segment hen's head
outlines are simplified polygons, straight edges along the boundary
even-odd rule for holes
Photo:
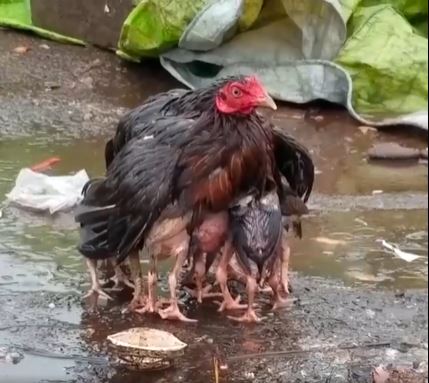
[[[216,104],[217,108],[221,113],[230,114],[249,114],[254,111],[257,107],[263,107],[275,110],[278,109],[274,101],[269,95],[259,80],[254,76],[248,76],[241,79],[233,79],[224,83],[222,87],[220,87],[216,96]]]

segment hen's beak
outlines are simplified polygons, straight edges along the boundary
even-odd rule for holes
[[[268,95],[268,92],[261,100],[259,104],[260,107],[267,108],[274,110],[277,110],[277,106],[272,97]]]

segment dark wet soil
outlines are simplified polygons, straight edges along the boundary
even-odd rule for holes
[[[4,206],[0,220],[0,383],[62,382],[156,383],[165,382],[214,382],[213,356],[217,355],[228,368],[221,372],[221,382],[366,382],[372,367],[381,363],[408,366],[423,363],[423,370],[427,371],[427,245],[427,164],[412,162],[368,162],[367,153],[374,143],[394,141],[406,146],[421,149],[427,148],[427,138],[415,133],[362,131],[342,110],[317,106],[295,107],[284,105],[273,117],[275,122],[302,140],[312,150],[318,171],[315,193],[310,202],[311,214],[304,222],[304,240],[292,242],[293,296],[289,307],[276,313],[269,312],[268,297],[261,297],[261,313],[265,318],[264,324],[254,326],[236,325],[218,313],[212,303],[199,307],[186,300],[189,316],[200,319],[197,325],[163,323],[158,318],[121,314],[120,310],[126,303],[126,296],[120,295],[115,303],[101,308],[99,315],[91,314],[87,303],[81,300],[82,293],[89,285],[81,258],[75,249],[77,233],[70,213],[47,217]],[[102,174],[104,142],[112,133],[118,118],[127,108],[135,106],[149,95],[178,85],[153,62],[138,66],[122,62],[112,54],[94,49],[60,45],[20,34],[0,30],[0,194],[11,190],[19,170],[55,155],[62,160],[51,173],[68,174],[84,168],[93,176]],[[190,345],[173,370],[157,373],[129,373],[115,366],[105,336],[133,326],[150,326],[170,331]],[[422,256],[411,264],[385,252],[377,239],[396,243],[404,250]],[[4,356],[16,353],[25,357],[16,364]],[[32,48],[25,54],[13,53],[17,45]],[[161,266],[163,284],[169,264]]]

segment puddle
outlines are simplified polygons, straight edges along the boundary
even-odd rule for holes
[[[425,287],[427,280],[427,218],[425,209],[401,210],[374,210],[366,212],[353,212],[353,194],[370,194],[371,190],[380,189],[389,195],[406,190],[421,191],[427,190],[427,166],[417,165],[411,168],[393,169],[366,164],[362,159],[362,144],[360,135],[349,143],[360,150],[349,159],[346,152],[336,152],[336,161],[327,162],[326,158],[333,155],[336,144],[328,145],[328,141],[338,128],[334,119],[329,135],[325,132],[319,132],[319,144],[312,145],[315,127],[307,123],[295,127],[296,136],[308,141],[314,152],[315,160],[320,172],[315,192],[323,195],[336,193],[331,202],[341,202],[343,193],[347,212],[324,211],[324,203],[318,204],[315,216],[306,218],[304,240],[294,242],[293,270],[301,273],[340,279],[348,283],[358,282],[393,288],[404,288]],[[0,286],[4,289],[14,291],[65,291],[82,279],[83,268],[81,258],[74,248],[78,240],[72,216],[68,214],[60,214],[53,218],[22,212],[14,208],[6,208],[0,221]],[[0,194],[4,196],[12,187],[16,176],[22,167],[30,166],[52,156],[59,156],[62,160],[50,173],[55,174],[67,174],[85,168],[91,177],[103,174],[103,155],[105,138],[94,140],[70,140],[63,142],[52,137],[42,137],[36,139],[20,139],[2,140],[0,160]],[[380,238],[395,242],[404,250],[414,252],[425,257],[409,265],[383,252],[376,240]],[[346,243],[335,246],[315,241],[316,237],[339,239]],[[326,149],[323,153],[319,148],[325,144]]]
[[[65,360],[54,360],[42,357],[28,355],[24,355],[24,359],[18,365],[6,364],[0,365],[0,382],[15,383],[33,383],[38,382],[42,383],[55,382],[63,382],[70,379],[66,371],[74,366],[74,362]]]
[[[292,246],[294,250],[292,265],[293,269],[303,274],[339,279],[350,285],[368,284],[383,288],[395,289],[426,288],[428,273],[428,255],[427,210],[375,210],[367,212],[333,212],[306,219],[304,236],[304,240],[294,240]],[[395,243],[404,251],[414,253],[423,257],[410,264],[384,251],[377,239],[384,239],[389,242]]]

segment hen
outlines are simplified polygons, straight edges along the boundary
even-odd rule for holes
[[[159,224],[172,219],[177,219],[192,232],[201,225],[208,216],[227,210],[231,201],[238,195],[253,186],[262,192],[268,183],[279,185],[279,174],[275,161],[281,161],[283,173],[299,195],[307,197],[311,191],[314,174],[311,160],[305,151],[279,132],[275,132],[263,117],[255,112],[257,106],[276,106],[256,79],[239,77],[225,80],[205,89],[194,91],[173,91],[149,100],[135,115],[119,125],[116,137],[106,145],[107,174],[105,179],[95,182],[88,188],[80,211],[76,217],[83,230],[80,252],[91,260],[115,256],[120,264],[128,255],[137,254]],[[192,101],[198,105],[191,109]]]

